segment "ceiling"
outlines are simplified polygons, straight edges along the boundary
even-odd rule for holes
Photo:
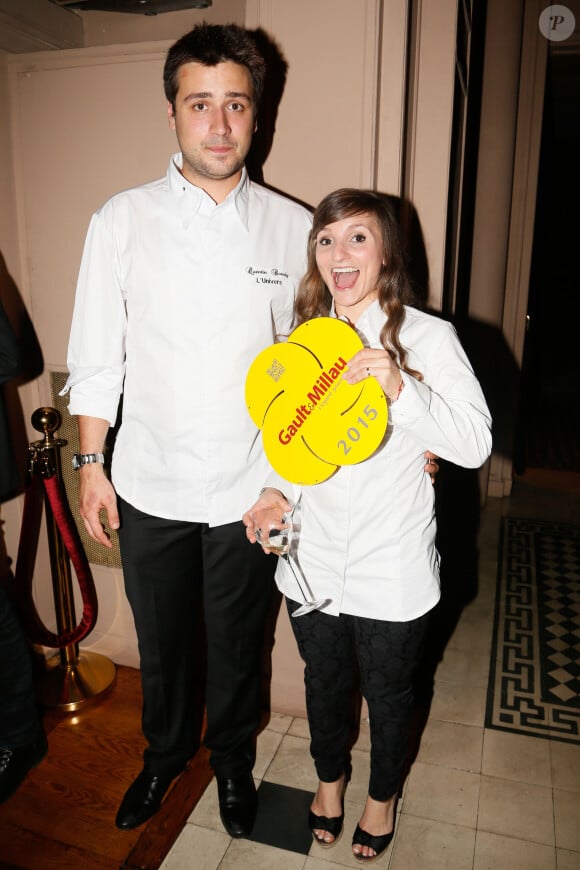
[[[84,47],[84,21],[93,11],[131,13],[149,17],[192,9],[204,9],[212,6],[212,0],[0,0],[0,50],[10,53],[19,53]]]

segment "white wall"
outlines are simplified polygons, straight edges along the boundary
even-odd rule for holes
[[[262,27],[277,40],[289,65],[287,82],[278,116],[274,144],[265,168],[265,178],[270,183],[313,205],[333,189],[344,186],[373,186],[374,130],[377,89],[377,63],[379,12],[379,0],[292,0],[247,0],[247,27]]]

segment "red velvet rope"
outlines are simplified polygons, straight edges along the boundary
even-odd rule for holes
[[[60,648],[79,642],[89,634],[97,621],[98,603],[93,579],[80,537],[70,510],[62,482],[54,475],[41,479],[33,474],[26,489],[23,518],[15,574],[15,593],[20,605],[21,614],[31,642],[53,648]],[[83,616],[77,627],[69,631],[58,634],[49,631],[44,625],[37,612],[32,593],[32,584],[43,505],[43,488],[42,483],[64,545],[75,569],[83,603]]]

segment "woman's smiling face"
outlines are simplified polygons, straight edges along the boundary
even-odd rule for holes
[[[316,262],[321,275],[334,300],[336,314],[347,316],[354,325],[367,307],[376,299],[378,281],[384,257],[382,233],[376,217],[368,212],[354,215],[332,223],[321,229],[316,236]]]

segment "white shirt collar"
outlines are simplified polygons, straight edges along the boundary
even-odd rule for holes
[[[373,328],[379,333],[385,320],[385,316],[379,304],[378,299],[375,299],[364,311],[354,326],[346,315],[337,315],[335,308],[334,299],[332,299],[329,315],[345,322],[352,326],[355,331],[359,336],[366,347],[372,346],[367,336],[367,332],[373,332]]]
[[[249,222],[249,179],[246,168],[242,168],[242,175],[238,184],[228,195],[223,203],[217,204],[203,189],[187,180],[181,173],[183,162],[182,154],[178,152],[170,158],[167,176],[168,186],[172,193],[177,197],[182,218],[185,227],[189,226],[197,214],[209,214],[213,209],[229,207],[233,201],[237,213],[245,229],[248,230]]]
[[[361,315],[358,322],[364,321],[368,318],[371,318],[371,323],[377,318],[384,321],[385,317],[379,304],[378,299],[375,299],[365,310]],[[330,306],[329,317],[334,317],[353,326],[350,320],[346,315],[337,315],[335,308],[335,303],[333,298]],[[358,325],[354,325],[355,330]]]

